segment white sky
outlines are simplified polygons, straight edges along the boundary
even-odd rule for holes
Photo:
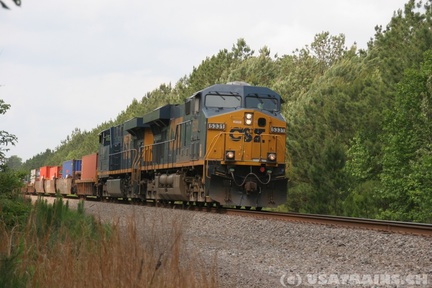
[[[24,161],[48,148],[53,149],[76,128],[89,131],[103,122],[114,118],[131,103],[134,98],[138,99],[162,84],[175,83],[182,77],[190,74],[205,58],[217,54],[220,49],[231,49],[240,37],[257,53],[260,48],[268,46],[272,55],[292,54],[294,50],[311,44],[316,33],[328,31],[333,35],[345,34],[347,47],[356,42],[359,48],[366,48],[366,44],[374,35],[374,26],[388,24],[395,10],[402,9],[408,0],[310,0],[306,1],[274,0],[261,1],[251,0],[221,0],[217,1],[193,0],[160,0],[156,1],[140,0],[121,1],[105,0],[82,1],[76,0],[22,0],[22,7],[16,7],[11,0],[3,0],[12,10],[0,9],[0,98],[12,106],[5,115],[0,115],[0,129],[16,135],[19,142],[6,155],[18,155]]]

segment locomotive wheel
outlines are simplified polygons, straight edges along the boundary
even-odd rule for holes
[[[215,202],[207,202],[206,205],[208,211],[210,211],[214,206],[215,208]],[[218,208],[218,205],[216,205],[216,208]]]

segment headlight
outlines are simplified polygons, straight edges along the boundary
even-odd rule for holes
[[[227,150],[225,154],[225,160],[227,161],[231,161],[235,160],[235,151],[229,150]]]
[[[276,160],[276,153],[271,152],[267,154],[267,161],[270,162],[275,162]]]
[[[253,119],[253,113],[245,113],[245,124],[248,125],[252,125]]]

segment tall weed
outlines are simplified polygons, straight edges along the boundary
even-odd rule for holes
[[[29,217],[24,229],[11,231],[4,223],[0,226],[0,243],[5,243],[0,250],[0,287],[161,287],[217,287],[216,269],[212,268],[208,271],[199,259],[198,255],[192,255],[184,249],[181,223],[175,224],[162,234],[153,229],[145,232],[143,237],[137,226],[136,218],[130,218],[124,223],[117,221],[109,225],[103,224],[92,217],[84,215],[83,205],[80,212],[71,209],[59,197],[52,206],[40,198]],[[159,223],[154,222],[154,227],[158,228]]]

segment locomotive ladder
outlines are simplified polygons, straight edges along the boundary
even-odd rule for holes
[[[138,153],[137,149],[132,149],[134,155],[132,164],[131,169],[132,167],[131,176],[131,181],[133,186],[139,186],[141,176],[140,169],[140,153]]]

